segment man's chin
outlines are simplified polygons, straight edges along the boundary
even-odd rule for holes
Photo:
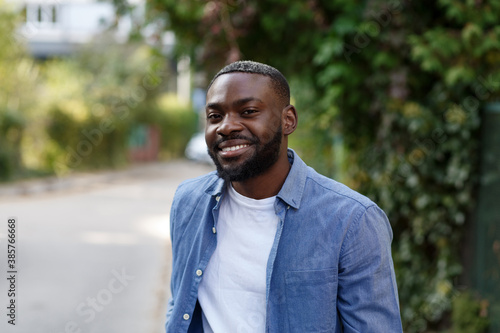
[[[220,163],[216,163],[217,170],[219,177],[224,179],[227,181],[236,181],[241,180],[242,172],[242,168],[241,164],[226,165]]]
[[[254,150],[251,154],[249,150],[244,154],[232,157],[223,157],[216,152],[211,152],[209,153],[216,166],[219,177],[225,180],[234,182],[243,181],[253,178],[262,174],[272,166],[277,161],[278,157],[277,153],[279,150],[279,146],[280,142],[278,142],[278,147],[268,147],[276,149],[268,149],[274,153],[272,154],[265,154],[258,157],[258,152]],[[270,143],[273,144],[274,140]]]

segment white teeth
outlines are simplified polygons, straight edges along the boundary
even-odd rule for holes
[[[238,145],[230,147],[226,147],[221,150],[224,152],[233,151],[243,148],[250,146],[246,144],[244,145]]]

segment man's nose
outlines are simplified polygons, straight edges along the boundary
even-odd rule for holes
[[[228,136],[232,133],[234,132],[238,132],[243,130],[243,127],[240,121],[233,115],[227,114],[219,124],[219,126],[217,129],[217,134],[221,135],[222,136]]]

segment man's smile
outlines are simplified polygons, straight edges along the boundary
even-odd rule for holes
[[[230,147],[226,147],[220,150],[224,151],[222,152],[234,151],[238,150],[242,148],[248,147],[250,145],[246,144],[244,145],[238,145]]]
[[[240,137],[238,138],[221,139],[214,147],[213,152],[218,154],[222,158],[230,158],[237,157],[247,151],[249,147],[255,143],[251,139],[247,138]]]
[[[219,144],[217,148],[218,148],[218,153],[221,158],[231,158],[236,157],[242,154],[247,151],[251,144],[247,142],[242,142],[242,140],[228,140]]]

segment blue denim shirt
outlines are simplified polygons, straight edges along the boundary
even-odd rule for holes
[[[367,198],[343,185],[319,174],[305,164],[292,149],[287,153],[292,167],[274,205],[279,224],[267,264],[266,287],[266,332],[280,333],[285,332],[346,332],[379,333],[402,332],[397,289],[391,254],[392,231],[386,215],[379,207]],[[217,224],[220,202],[225,194],[224,181],[215,172],[185,182],[178,187],[172,206],[170,227],[173,259],[171,282],[172,295],[168,305],[166,331],[170,333],[191,332],[203,332],[200,307],[197,301],[198,287],[204,271],[217,244]]]

